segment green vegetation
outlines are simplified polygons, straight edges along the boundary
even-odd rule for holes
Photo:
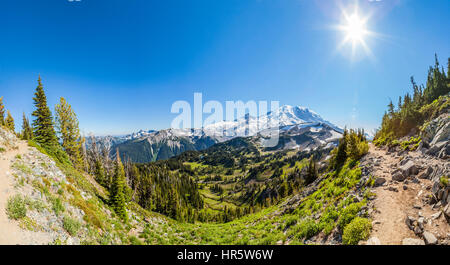
[[[53,124],[53,119],[49,108],[47,105],[47,99],[42,85],[40,75],[38,81],[38,85],[36,89],[35,97],[33,98],[36,109],[32,114],[34,118],[33,125],[34,140],[38,143],[48,145],[48,146],[57,145],[57,139]]]
[[[5,109],[3,101],[3,97],[4,96],[0,97],[0,126],[4,126],[5,124]]]
[[[343,243],[349,245],[356,245],[361,240],[367,240],[370,234],[371,227],[371,223],[369,219],[357,217],[357,218],[353,219],[351,223],[349,223],[347,227],[344,229],[342,239],[343,239]]]
[[[10,219],[14,219],[16,220],[24,218],[26,216],[27,210],[26,203],[22,196],[18,195],[14,195],[14,196],[9,198],[7,202],[7,205],[6,210],[7,214]]]
[[[83,159],[81,153],[83,144],[82,139],[80,135],[79,124],[77,117],[70,104],[61,96],[60,102],[55,108],[56,117],[55,119],[56,123],[55,126],[60,139],[62,140],[62,148],[67,154],[70,158],[73,164],[81,169],[85,167]]]
[[[443,176],[440,178],[440,182],[443,187],[445,187],[449,186],[449,181],[447,176]]]
[[[426,86],[418,86],[415,82],[412,76],[411,81],[413,89],[413,93],[412,97],[408,92],[403,98],[399,98],[397,110],[391,100],[388,106],[388,111],[384,114],[381,127],[377,132],[374,138],[375,145],[395,145],[399,142],[393,142],[397,139],[407,135],[412,132],[416,132],[421,129],[421,125],[435,118],[445,111],[450,107],[450,99],[448,95],[450,91],[450,77],[446,75],[445,70],[441,68],[436,55],[435,66],[429,68]],[[450,73],[450,64],[449,71]]]
[[[11,199],[8,205],[14,219],[20,219],[25,228],[37,230],[41,228],[30,218],[25,219],[27,209],[41,212],[46,210],[53,211],[58,218],[62,219],[63,227],[70,235],[83,237],[83,244],[116,244],[120,243],[141,244],[275,244],[279,243],[304,244],[317,235],[329,235],[335,231],[348,231],[348,244],[365,237],[358,218],[364,217],[366,198],[361,198],[361,192],[367,194],[373,179],[361,184],[361,171],[358,166],[358,161],[369,149],[363,130],[346,130],[337,148],[332,151],[329,167],[321,162],[330,154],[330,149],[319,149],[312,151],[275,151],[262,148],[250,138],[236,138],[228,142],[217,144],[203,151],[189,151],[168,160],[136,165],[122,159],[118,152],[113,160],[108,146],[97,146],[94,141],[89,151],[84,148],[84,140],[80,136],[76,114],[63,97],[55,109],[55,125],[48,107],[40,77],[34,99],[35,107],[32,130],[24,113],[21,137],[28,140],[29,145],[52,158],[67,180],[59,182],[47,175],[35,176],[36,166],[48,171],[52,166],[42,160],[33,165],[17,156],[14,166],[23,184],[27,183],[39,190],[46,199],[34,200],[26,198]],[[145,224],[144,232],[133,237],[138,227]],[[291,209],[282,203],[295,200],[295,207]],[[79,221],[73,207],[83,211]],[[408,141],[408,146],[417,144],[416,139]],[[96,182],[88,174],[94,175]],[[53,243],[64,243],[57,240]]]
[[[14,132],[15,130],[15,125],[14,120],[9,110],[7,112],[7,116],[5,122],[5,127]]]
[[[32,128],[31,127],[28,119],[25,114],[24,112],[23,115],[23,120],[22,127],[22,131],[20,136],[22,140],[30,140],[34,137]]]
[[[338,147],[331,152],[332,158],[330,162],[330,170],[336,170],[342,167],[343,164],[349,159],[353,161],[359,160],[362,156],[368,152],[369,148],[367,141],[365,137],[364,130],[349,130],[345,129],[343,136],[339,143]]]
[[[79,230],[81,226],[81,225],[77,220],[67,216],[65,216],[63,220],[63,227],[70,235],[75,236]]]
[[[125,178],[125,174],[123,166],[119,154],[117,154],[116,160],[115,171],[116,173],[112,183],[111,188],[110,195],[111,193],[111,199],[110,197],[112,207],[122,220],[126,221],[128,217],[127,216],[125,201],[125,192],[126,187]]]

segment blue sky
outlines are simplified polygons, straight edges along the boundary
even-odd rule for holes
[[[117,134],[131,132],[141,129],[160,129],[169,127],[175,115],[170,113],[171,104],[177,100],[193,101],[193,92],[202,92],[205,100],[279,100],[281,104],[300,105],[311,108],[324,118],[341,126],[362,127],[371,130],[378,126],[390,97],[396,102],[398,97],[411,89],[409,78],[413,75],[419,83],[425,82],[428,66],[434,63],[434,53],[438,54],[441,63],[446,66],[450,51],[450,0],[423,1],[419,0],[346,1],[304,0],[172,0],[160,1],[138,0],[83,0],[79,3],[60,0],[3,0],[0,5],[0,94],[20,126],[22,111],[29,115],[33,111],[32,98],[40,73],[52,109],[62,95],[66,98],[78,114],[82,131],[100,134]],[[337,49],[344,36],[343,32],[336,31],[332,27],[342,22],[342,10],[350,10],[356,1],[361,15],[370,15],[366,28],[379,34],[365,39],[374,57],[367,56],[361,47],[356,47],[356,56],[352,57],[349,44]]]

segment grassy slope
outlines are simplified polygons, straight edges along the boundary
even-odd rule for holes
[[[342,230],[355,218],[365,204],[366,200],[356,203],[351,195],[356,188],[356,184],[360,182],[361,174],[360,170],[355,163],[347,163],[340,172],[332,172],[325,175],[318,186],[318,190],[302,200],[298,207],[291,213],[282,214],[283,207],[282,203],[262,210],[257,213],[248,215],[228,223],[218,224],[197,223],[193,224],[177,222],[161,215],[147,211],[132,202],[128,204],[130,219],[129,223],[124,223],[118,219],[107,204],[107,192],[94,185],[86,175],[82,174],[66,163],[54,159],[57,165],[67,177],[69,183],[64,184],[54,183],[49,179],[42,184],[36,184],[35,188],[41,190],[48,198],[57,198],[63,202],[83,210],[85,214],[81,231],[87,231],[77,235],[82,239],[81,244],[138,244],[142,243],[151,244],[276,244],[281,242],[291,244],[302,244],[307,239],[319,234],[324,235],[330,234],[337,226]],[[283,167],[283,175],[294,168],[303,164],[299,162],[292,167]],[[29,144],[45,154],[49,153],[33,142]],[[59,190],[50,189],[54,184],[62,186]],[[210,194],[211,200],[217,202],[217,197]],[[193,167],[203,167],[201,164]],[[371,195],[366,191],[366,197]],[[56,241],[55,244],[64,243]]]
[[[357,165],[352,168],[348,162],[339,173],[335,172],[326,175],[321,182],[317,191],[307,197],[303,198],[298,208],[291,213],[281,215],[282,204],[264,209],[257,213],[248,215],[228,223],[222,224],[208,224],[202,223],[190,224],[171,221],[162,226],[147,225],[141,236],[147,244],[275,244],[280,243],[301,244],[307,239],[319,234],[328,235],[337,227],[343,229],[361,212],[361,208],[365,205],[370,194],[368,189],[365,193],[366,197],[360,202],[354,202],[354,197],[348,195],[356,189],[356,184],[360,182],[361,172]]]

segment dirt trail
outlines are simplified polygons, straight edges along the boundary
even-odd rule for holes
[[[6,213],[7,199],[15,194],[14,185],[14,181],[11,168],[12,164],[11,161],[18,155],[23,155],[30,151],[26,142],[22,141],[18,141],[15,148],[10,149],[0,154],[0,245],[11,245],[22,244],[26,245],[33,244],[43,244],[48,243],[45,236],[38,232],[33,232],[21,229],[17,221],[9,219]]]
[[[386,154],[386,152],[380,149],[374,147],[371,143],[370,146],[369,155],[379,158],[382,160],[378,167],[375,167],[374,175],[378,177],[384,177],[387,181],[385,185],[374,189],[377,196],[374,202],[375,210],[373,217],[374,222],[372,236],[379,238],[382,245],[397,245],[401,244],[404,238],[416,238],[415,234],[406,226],[405,221],[409,209],[413,208],[417,191],[415,185],[409,185],[407,190],[402,189],[404,185],[391,183],[391,176],[390,172],[396,167],[400,159]],[[389,189],[389,187],[397,189],[398,192]]]
[[[382,245],[401,245],[404,238],[421,238],[409,229],[405,222],[407,216],[411,216],[417,218],[421,215],[428,219],[432,214],[436,213],[429,204],[424,204],[422,199],[427,195],[427,186],[430,187],[431,181],[427,179],[416,179],[416,183],[410,180],[403,182],[392,181],[392,172],[399,167],[399,163],[402,157],[392,153],[388,153],[384,150],[377,148],[371,143],[368,156],[378,159],[379,163],[374,164],[374,170],[372,174],[377,177],[382,177],[386,179],[386,183],[379,187],[374,188],[372,191],[376,193],[376,199],[373,201],[374,205],[374,210],[372,214],[373,226],[371,237],[377,237]],[[440,220],[435,220],[425,225],[425,230],[430,230],[436,233],[440,232],[445,233],[448,227],[444,221]],[[420,158],[420,155],[414,152],[409,152],[408,156],[415,158]],[[439,223],[441,228],[439,230]]]

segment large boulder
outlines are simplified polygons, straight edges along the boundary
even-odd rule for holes
[[[413,175],[417,175],[418,173],[418,169],[414,162],[410,160],[403,165],[399,167],[400,170],[406,178],[407,177]]]
[[[425,243],[425,244],[430,245],[436,245],[438,242],[437,238],[431,233],[426,231],[423,232],[423,236]]]
[[[427,127],[423,130],[421,134],[422,140],[424,142],[423,146],[429,146],[428,150],[425,153],[429,155],[437,156],[444,159],[448,158],[450,154],[450,147],[448,143],[450,138],[450,116],[447,112],[438,117],[430,122]]]

